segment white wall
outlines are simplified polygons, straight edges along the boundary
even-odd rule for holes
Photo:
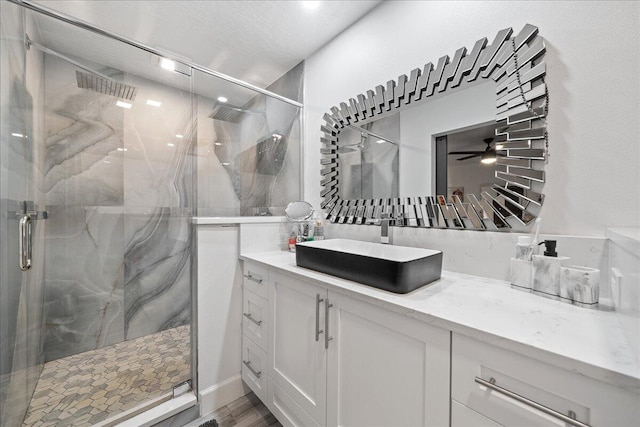
[[[488,122],[495,119],[495,84],[491,81],[469,87],[446,96],[426,102],[420,105],[401,112],[400,187],[400,195],[426,195],[435,194],[435,183],[432,171],[435,164],[435,160],[432,153],[435,140],[434,135],[439,135],[481,123]],[[488,182],[493,180],[484,180]]]
[[[543,233],[604,236],[606,227],[640,227],[640,169],[639,130],[640,54],[640,2],[557,1],[527,2],[482,1],[472,2],[393,1],[383,3],[307,60],[305,74],[305,197],[317,207],[320,203],[319,154],[321,117],[329,108],[410,71],[444,55],[452,56],[457,49],[464,46],[470,49],[476,40],[486,36],[490,43],[501,28],[512,27],[516,33],[527,23],[538,26],[546,44],[547,81],[550,94],[550,112],[548,123],[550,138],[550,156],[547,168],[546,200],[541,212]]]

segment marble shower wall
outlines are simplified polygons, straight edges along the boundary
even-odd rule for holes
[[[200,95],[197,100],[198,116],[198,216],[234,216],[283,215],[284,208],[288,203],[299,199],[301,195],[300,167],[301,133],[299,108],[273,98],[258,94],[250,97],[240,108],[245,111],[238,123],[225,120],[215,120],[208,117],[216,105],[216,100]],[[295,100],[302,100],[304,63],[300,63],[267,89]],[[206,78],[195,73],[196,80]]]
[[[50,215],[47,225],[46,306],[46,359],[52,360],[190,323],[190,206],[193,201],[191,183],[193,171],[190,143],[193,133],[190,93],[96,64],[90,66],[113,79],[139,88],[131,109],[116,107],[116,97],[77,88],[75,67],[53,56],[45,55],[47,155],[46,174],[47,205]],[[161,101],[162,107],[147,106],[146,99]]]
[[[3,1],[0,5],[0,426],[19,426],[26,411],[44,361],[42,346],[43,337],[44,239],[45,221],[33,220],[33,236],[32,269],[22,272],[18,266],[18,218],[16,211],[22,211],[26,201],[27,210],[44,210],[43,173],[43,83],[42,79],[43,59],[39,52],[27,51],[22,41],[25,33],[33,34],[33,21],[27,11]]]

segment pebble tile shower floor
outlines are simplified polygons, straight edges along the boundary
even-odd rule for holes
[[[56,360],[46,363],[39,379],[23,426],[37,427],[52,426],[89,426],[135,407],[151,399],[157,398],[171,391],[173,386],[190,378],[190,328],[188,325],[167,330],[162,332]]]

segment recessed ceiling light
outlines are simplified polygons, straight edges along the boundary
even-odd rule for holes
[[[321,2],[319,1],[304,0],[300,2],[304,8],[308,10],[313,10],[317,9],[320,5]]]
[[[127,148],[118,147],[117,150],[119,151],[126,152],[127,150]]]
[[[222,103],[226,103],[228,100],[227,98],[223,96],[219,96],[217,99],[218,101]]]
[[[175,137],[178,138],[182,139],[183,137],[184,136],[180,134],[176,134]]]
[[[149,100],[146,101],[146,104],[155,107],[159,107],[163,104],[159,101],[157,101],[149,99]]]
[[[24,135],[20,133],[12,133],[11,135],[15,137],[22,138],[24,138]]]
[[[132,104],[122,101],[117,101],[116,104],[119,107],[127,109],[131,109],[132,108]]]
[[[174,147],[176,145],[172,143],[168,143],[167,145],[171,147]]]
[[[215,142],[214,145],[218,146],[222,146],[223,144],[220,142]]]
[[[376,139],[376,143],[381,144],[385,142],[386,141],[382,139],[378,139],[377,141]]]
[[[111,162],[107,160],[103,160],[104,163],[110,164]]]
[[[171,71],[175,71],[176,65],[175,61],[165,58],[160,58],[160,66],[164,69]]]
[[[223,162],[221,163],[223,166],[227,166],[231,164],[228,162]]]

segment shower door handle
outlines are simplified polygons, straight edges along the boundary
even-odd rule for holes
[[[19,225],[19,266],[22,271],[30,270],[32,263],[32,220],[30,215],[26,214],[20,218]]]

